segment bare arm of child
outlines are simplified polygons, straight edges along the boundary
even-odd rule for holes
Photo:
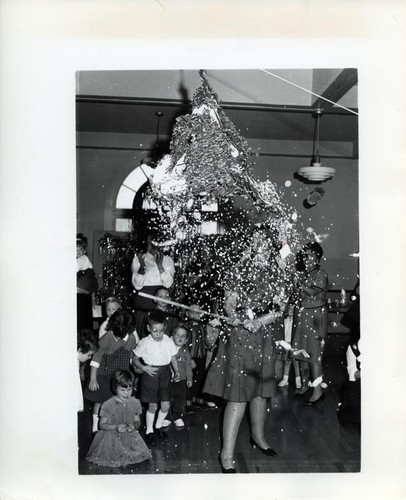
[[[108,423],[108,419],[105,417],[101,417],[99,423],[99,428],[104,431],[116,431],[120,433],[122,433],[126,431],[126,424],[120,424],[118,425],[114,424],[110,424]]]
[[[139,429],[141,424],[140,417],[137,413],[134,418],[134,421],[133,428],[137,430]]]
[[[171,363],[174,373],[174,375],[173,380],[175,381],[179,380],[180,375],[179,371],[178,362],[175,355],[174,354],[171,358]]]
[[[97,381],[97,372],[98,368],[95,366],[91,366],[90,369],[90,373],[89,390],[92,392],[94,392],[98,390],[99,389],[99,385]]]
[[[141,363],[140,358],[134,354],[132,361],[132,363],[134,367],[151,376],[155,376],[157,374],[158,368]]]

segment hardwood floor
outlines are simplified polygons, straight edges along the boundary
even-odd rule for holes
[[[325,392],[325,400],[315,407],[304,407],[301,402],[293,398],[294,388],[293,380],[287,388],[278,388],[277,397],[269,401],[266,431],[270,444],[278,453],[278,458],[271,458],[264,455],[257,449],[252,449],[249,444],[250,431],[247,414],[243,419],[239,432],[236,445],[236,468],[239,473],[360,472],[360,432],[356,428],[340,426],[336,413],[340,387],[346,378],[345,353],[349,338],[344,334],[329,335],[326,345],[324,359],[324,380],[328,386]],[[185,429],[179,430],[173,424],[166,430],[168,439],[152,449],[153,459],[144,463],[125,467],[119,469],[95,466],[84,460],[90,441],[90,407],[79,418],[79,474],[159,474],[222,473],[217,459],[220,448],[220,433],[223,410],[222,406],[215,410],[201,410],[192,415],[185,415]],[[282,365],[277,363],[277,372],[281,374]]]

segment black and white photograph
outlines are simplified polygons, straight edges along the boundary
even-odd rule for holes
[[[406,497],[403,364],[406,342],[404,331],[406,135],[406,12],[403,0],[365,2],[254,0],[183,1],[179,0],[22,0],[0,2],[0,210],[2,237],[0,267],[0,500],[126,500],[130,497],[168,498],[177,500],[271,498],[277,500],[401,499]]]
[[[76,74],[77,176],[77,316],[79,369],[83,395],[78,423],[79,469],[81,474],[253,473],[304,472],[359,472],[361,416],[360,299],[358,193],[358,69],[306,69],[106,71],[81,71]]]

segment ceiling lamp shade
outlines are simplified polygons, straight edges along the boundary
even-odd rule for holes
[[[334,168],[321,166],[321,163],[313,162],[311,166],[306,167],[302,167],[298,170],[298,174],[303,177],[304,177],[310,181],[321,182],[329,179],[335,175],[336,171]]]
[[[323,111],[319,108],[315,110],[314,115],[316,120],[315,129],[315,137],[313,143],[313,153],[312,162],[310,166],[302,167],[298,169],[298,175],[305,178],[310,181],[315,182],[322,182],[327,180],[331,178],[336,174],[336,170],[334,168],[322,166],[320,159],[319,150],[319,135],[320,129],[319,122]]]

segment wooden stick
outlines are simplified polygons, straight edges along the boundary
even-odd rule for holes
[[[230,318],[215,313],[204,311],[206,310],[192,308],[192,307],[176,302],[169,300],[157,297],[153,295],[145,293],[140,291],[138,294],[139,295],[146,298],[149,298],[155,301],[159,301],[167,304],[175,306],[201,314],[207,315],[220,319],[227,321],[231,320],[230,319]]]

